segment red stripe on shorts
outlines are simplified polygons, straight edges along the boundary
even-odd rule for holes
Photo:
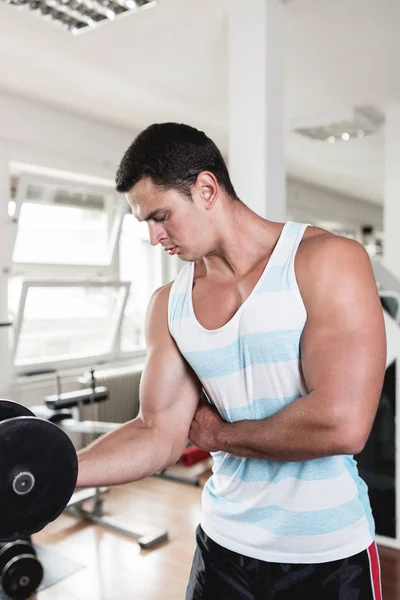
[[[381,576],[379,559],[377,549],[375,542],[373,542],[367,550],[370,564],[371,583],[373,591],[373,596],[374,600],[382,600],[381,581]]]

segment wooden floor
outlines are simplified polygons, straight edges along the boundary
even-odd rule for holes
[[[82,569],[33,596],[38,600],[183,600],[194,550],[194,531],[200,519],[200,488],[172,482],[153,477],[140,482],[111,489],[104,504],[107,512],[130,525],[137,523],[141,531],[157,528],[168,529],[170,541],[155,549],[143,552],[134,540],[96,525],[85,524],[70,516],[63,515],[32,538],[34,542],[83,565]],[[385,548],[379,548],[381,563],[384,600],[398,600],[400,596],[400,552]]]
[[[142,533],[156,528],[167,529],[169,534],[169,542],[153,550],[143,551],[134,540],[96,525],[85,524],[70,516],[62,516],[33,537],[34,542],[47,548],[53,548],[54,552],[83,564],[84,568],[54,585],[36,594],[37,600],[183,600],[195,546],[194,532],[200,518],[200,502],[201,488],[152,477],[143,481],[110,489],[105,504],[106,511]],[[196,473],[196,469],[185,469],[184,473]]]
[[[383,600],[398,600],[400,597],[400,551],[389,549],[385,547],[379,547],[379,553],[381,566],[382,580],[382,590]]]

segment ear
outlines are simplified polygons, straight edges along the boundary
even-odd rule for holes
[[[201,201],[203,205],[206,210],[210,210],[214,206],[218,199],[220,194],[220,187],[217,181],[215,176],[212,172],[206,171],[202,171],[197,177],[196,181],[193,187],[193,190]]]

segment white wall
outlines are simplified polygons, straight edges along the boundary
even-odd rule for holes
[[[125,130],[68,114],[45,106],[35,102],[0,93],[0,141],[5,141],[9,160],[54,169],[84,174],[114,181],[116,169],[123,154],[138,132]],[[309,221],[317,219],[354,225],[373,224],[378,230],[382,230],[382,207],[352,197],[343,195],[289,177],[287,181],[287,198],[288,212],[297,220]]]
[[[400,206],[399,198],[400,194],[399,144],[400,126],[400,101],[389,105],[386,111],[385,144],[385,206],[384,215],[385,237],[386,242],[384,255],[383,259],[385,264],[396,277],[400,281],[399,244],[399,236]]]
[[[380,233],[383,229],[383,206],[374,204],[349,196],[343,195],[327,189],[293,179],[289,177],[287,181],[287,206],[290,217],[301,222],[307,222],[326,221],[348,226],[358,229],[364,225],[372,225]]]
[[[137,133],[91,121],[50,108],[35,102],[0,93],[0,140],[5,140],[10,161],[19,162],[89,175],[114,181],[116,169],[123,154]]]
[[[7,217],[7,211],[9,196],[9,163],[21,163],[95,177],[113,181],[116,169],[123,154],[137,133],[127,131],[71,115],[64,112],[49,108],[38,103],[12,96],[5,93],[0,93],[0,205],[2,209],[0,213],[1,252],[0,263],[1,270],[0,285],[0,321],[6,322],[7,274],[10,267],[9,260],[12,254],[13,239],[5,234],[11,224]],[[0,333],[1,361],[0,394],[7,395],[10,379],[10,374],[6,366],[11,356],[10,338],[8,328],[2,327]]]

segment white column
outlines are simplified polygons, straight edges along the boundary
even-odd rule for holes
[[[8,297],[8,277],[11,269],[14,240],[14,231],[15,227],[8,216],[8,205],[10,194],[10,184],[7,145],[0,139],[0,397],[7,397],[12,380],[13,372],[12,349],[12,326],[9,322]]]
[[[393,103],[387,107],[386,115],[385,136],[385,185],[384,208],[384,238],[383,242],[384,252],[384,257],[383,261],[385,265],[400,282],[400,238],[399,233],[400,229],[400,103]]]
[[[280,0],[232,0],[229,17],[228,51],[229,155],[229,169],[233,184],[240,199],[253,210],[271,221],[286,221],[284,146],[284,30],[285,8]]]
[[[400,102],[387,105],[386,111],[385,136],[385,149],[384,153],[385,165],[385,177],[383,223],[383,264],[394,276],[400,282],[400,238],[399,234],[400,214]],[[388,356],[388,361],[397,359],[396,392],[398,399],[400,394],[400,377],[398,371],[400,359],[399,329],[389,317],[385,315]],[[396,472],[395,476],[396,482],[396,511],[399,515],[400,507],[400,431],[399,424],[400,408],[397,401],[395,419],[397,423],[396,432]],[[400,524],[397,518],[396,529],[396,540],[384,538],[382,544],[396,548],[400,548]]]

